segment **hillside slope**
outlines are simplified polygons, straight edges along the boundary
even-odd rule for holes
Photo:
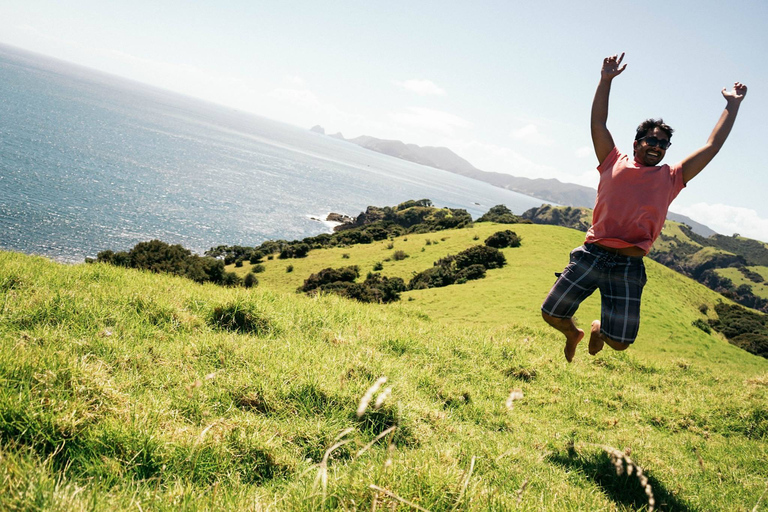
[[[538,302],[580,234],[558,227],[520,226],[523,247],[505,250],[510,264],[481,281],[445,289],[410,292],[399,305],[364,305],[331,296],[305,297],[291,291],[297,276],[330,260],[361,264],[391,252],[384,243],[316,251],[303,259],[266,261],[259,288],[247,290],[197,284],[185,279],[96,264],[65,266],[34,257],[0,252],[0,510],[312,510],[394,508],[407,502],[429,510],[632,510],[647,506],[648,496],[636,477],[616,476],[607,446],[624,450],[646,473],[658,510],[751,510],[766,487],[768,363],[690,326],[699,304],[716,299],[709,291],[658,265],[649,265],[651,282],[642,337],[629,353],[604,352],[592,359],[582,349],[573,365],[563,362],[561,339],[536,320]],[[471,230],[408,236],[393,242],[412,256],[385,264],[387,272],[405,275],[442,253],[474,242],[497,227],[483,224]],[[355,414],[364,393],[382,376],[386,376],[382,406]],[[590,319],[597,305],[590,303],[581,314]]]
[[[584,234],[576,230],[547,225],[477,223],[471,228],[412,235],[368,244],[313,251],[306,258],[265,261],[265,272],[258,274],[260,286],[287,292],[295,291],[310,274],[325,268],[359,265],[362,277],[372,270],[378,261],[383,265],[382,274],[389,277],[400,277],[407,281],[416,273],[431,267],[434,262],[449,254],[455,254],[472,245],[480,244],[495,231],[512,228],[524,241],[520,248],[503,249],[509,265],[499,270],[490,271],[485,279],[448,287],[405,292],[402,299],[403,307],[411,308],[441,321],[494,327],[511,323],[541,326],[539,307],[554,280],[554,272],[560,272],[567,263],[570,250],[582,243]],[[699,310],[704,305],[712,316],[714,304],[723,299],[721,295],[651,260],[646,259],[649,281],[644,294],[643,319],[639,340],[633,348],[652,358],[667,359],[671,342],[681,356],[703,356],[703,364],[730,361],[734,356],[738,367],[741,363],[741,352],[716,335],[708,335],[690,324],[695,320],[708,318]],[[582,307],[577,316],[583,327],[599,316],[599,294],[595,294]],[[409,256],[400,262],[391,258],[398,249]],[[247,263],[243,268],[227,267],[245,276],[250,269]],[[713,347],[718,347],[713,354],[708,351]],[[290,264],[293,272],[285,272]]]

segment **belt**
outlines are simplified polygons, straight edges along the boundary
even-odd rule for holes
[[[642,254],[638,254],[634,251],[643,251],[639,247],[633,246],[621,249],[603,246],[603,245],[595,243],[591,244],[595,246],[604,251],[612,254],[626,257],[642,259],[645,254],[644,251]],[[628,250],[634,253],[632,254],[628,254]]]

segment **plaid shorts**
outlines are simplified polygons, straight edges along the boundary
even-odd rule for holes
[[[551,316],[561,318],[571,318],[583,301],[599,288],[601,295],[601,332],[612,340],[624,343],[633,343],[637,336],[639,327],[641,294],[647,280],[644,264],[642,258],[624,256],[612,253],[594,244],[585,244],[570,252],[570,263],[560,275],[542,305],[542,311]]]

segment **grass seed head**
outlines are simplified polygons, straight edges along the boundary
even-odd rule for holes
[[[524,395],[521,389],[513,389],[510,394],[506,401],[506,405],[507,409],[512,410],[514,401],[522,399]]]
[[[381,386],[387,382],[387,377],[380,377],[366,392],[361,399],[356,413],[358,418],[363,416],[369,405],[374,395],[381,387]]]

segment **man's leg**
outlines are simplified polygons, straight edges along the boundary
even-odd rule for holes
[[[559,276],[542,305],[542,317],[550,325],[566,336],[566,343],[564,351],[567,362],[571,362],[574,358],[577,346],[584,336],[584,331],[576,327],[572,319],[580,304],[597,289],[597,278],[595,274],[595,257],[588,252],[584,245],[571,251],[569,264]]]
[[[585,334],[583,330],[577,328],[572,318],[562,318],[554,317],[542,311],[542,317],[548,324],[555,328],[566,336],[566,344],[564,349],[564,353],[567,361],[571,362],[575,355],[576,349],[579,343],[583,338]]]
[[[600,283],[601,299],[601,319],[592,322],[589,344],[589,354],[594,355],[601,351],[605,343],[616,351],[626,350],[636,338],[639,328],[641,298],[646,279],[645,269],[642,260],[628,259],[619,261],[606,272],[607,279]]]
[[[603,349],[604,344],[607,344],[615,350],[620,351],[626,350],[631,344],[614,341],[600,332],[601,328],[601,324],[600,320],[594,320],[592,323],[589,344],[589,353],[594,356]]]

